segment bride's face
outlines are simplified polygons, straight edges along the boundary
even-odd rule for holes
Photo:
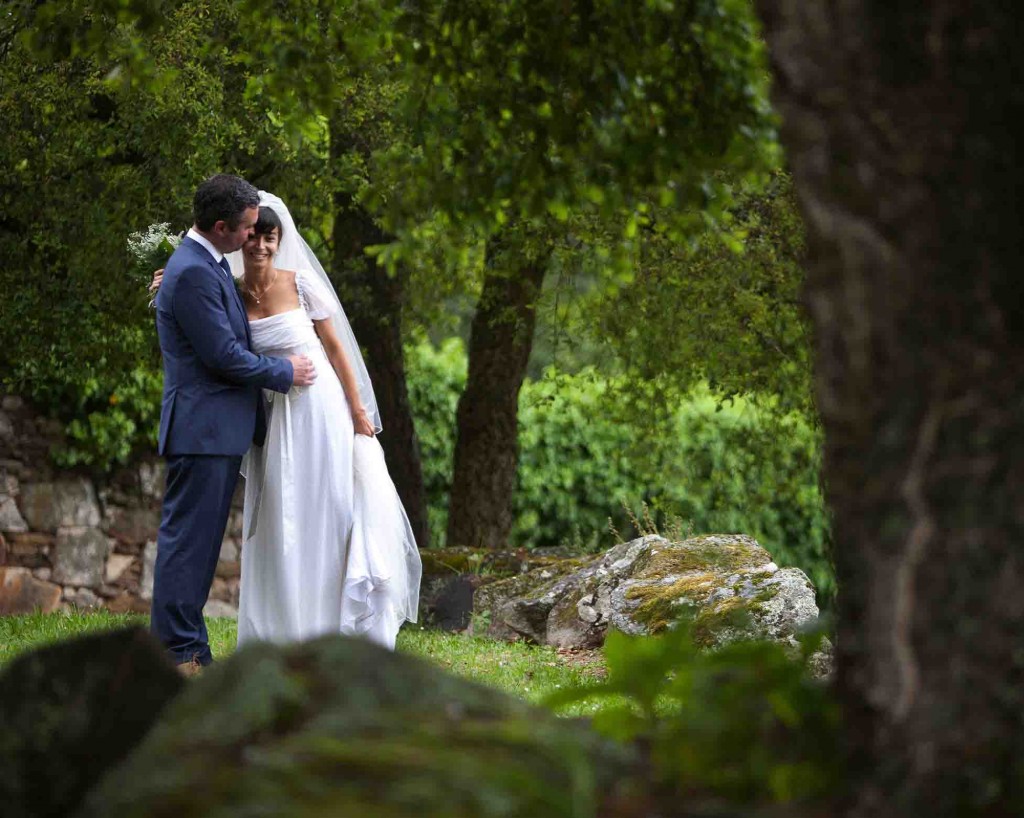
[[[269,263],[278,252],[279,232],[275,226],[269,233],[252,235],[242,247],[244,260],[260,265]]]

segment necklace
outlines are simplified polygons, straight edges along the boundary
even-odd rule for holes
[[[272,287],[276,283],[276,279],[279,271],[275,268],[273,277],[268,285],[261,290],[259,296],[246,284],[245,289],[257,305],[260,304],[261,300]]]

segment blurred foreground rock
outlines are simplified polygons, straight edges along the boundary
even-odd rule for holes
[[[633,761],[627,749],[604,742],[581,723],[563,719],[497,691],[456,678],[423,661],[385,651],[361,641],[332,637],[285,648],[254,644],[204,674],[173,702],[141,746],[91,792],[77,818],[156,816],[386,816],[487,818],[491,816],[537,818],[591,814],[597,800],[612,798],[612,781],[626,786]]]
[[[7,818],[26,816],[60,816],[69,815],[105,771],[122,760],[143,737],[166,706],[184,684],[159,647],[142,629],[128,629],[74,639],[27,654],[13,660],[0,676],[0,811]]]

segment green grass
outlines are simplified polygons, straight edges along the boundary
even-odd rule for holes
[[[596,672],[593,666],[570,664],[552,648],[500,642],[411,626],[401,631],[398,640],[398,651],[422,657],[461,677],[497,688],[538,704],[549,694],[563,688],[577,686],[593,680]],[[22,652],[91,631],[121,627],[132,624],[148,627],[148,617],[134,614],[113,614],[105,611],[85,612],[66,612],[0,617],[0,667]],[[215,657],[225,658],[236,649],[236,623],[229,619],[206,619],[212,647]],[[559,710],[566,715],[584,715],[597,708],[591,704],[582,704]]]

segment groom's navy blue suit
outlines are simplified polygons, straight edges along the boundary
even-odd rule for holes
[[[259,389],[287,392],[294,378],[290,361],[251,353],[251,335],[245,310],[225,262],[219,264],[205,247],[187,236],[168,262],[156,300],[156,318],[165,375],[158,450],[167,459],[167,481],[159,533],[152,607],[152,630],[179,663],[195,659],[206,665],[212,660],[202,611],[212,584],[242,457],[252,442],[262,443],[266,430]]]

